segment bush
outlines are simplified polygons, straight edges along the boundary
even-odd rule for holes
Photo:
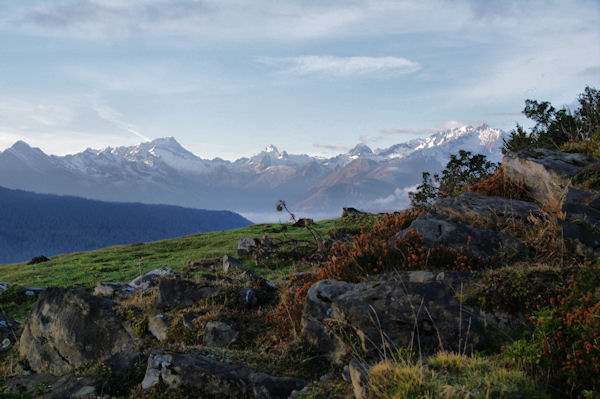
[[[576,397],[581,394],[591,395],[592,390],[600,394],[600,381],[597,377],[600,373],[600,261],[593,265],[584,266],[577,274],[573,276],[565,287],[559,288],[559,294],[550,300],[551,306],[536,313],[535,317],[536,327],[530,341],[520,340],[507,349],[507,356],[520,364],[533,376],[549,384],[553,391],[557,393],[556,397]]]
[[[473,154],[468,151],[460,150],[458,154],[454,154],[450,156],[450,160],[442,172],[441,177],[436,174],[432,179],[430,172],[423,172],[422,177],[422,183],[418,186],[416,192],[409,192],[409,197],[411,202],[411,206],[415,209],[425,209],[432,205],[436,198],[452,197],[456,196],[467,190],[471,186],[483,180],[492,177],[498,166],[494,163],[487,161],[485,155],[479,154]]]
[[[523,114],[535,122],[535,126],[527,133],[520,124],[511,132],[508,140],[504,140],[503,152],[520,152],[527,149],[536,148],[551,148],[556,149],[592,151],[600,156],[598,148],[588,147],[589,143],[598,143],[598,130],[600,126],[600,94],[598,90],[587,86],[578,97],[579,107],[573,112],[565,107],[558,110],[546,101],[540,102],[530,99],[526,100]]]
[[[492,176],[477,183],[468,188],[467,191],[475,192],[487,196],[497,196],[512,199],[533,202],[533,198],[524,186],[523,184],[518,184],[513,182],[505,176],[503,167],[500,167]]]

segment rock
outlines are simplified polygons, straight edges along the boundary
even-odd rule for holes
[[[505,154],[502,163],[506,177],[515,182],[524,184],[538,202],[551,204],[561,202],[566,194],[566,190],[570,184],[573,177],[583,168],[597,161],[593,158],[577,153],[568,153],[547,149],[531,149],[518,154],[510,153]]]
[[[119,377],[127,374],[128,373],[141,363],[147,363],[148,356],[140,352],[134,351],[123,351],[114,355],[105,361],[104,364],[110,369],[113,376]]]
[[[238,298],[238,302],[246,307],[250,307],[254,306],[258,303],[258,299],[255,291],[252,289],[248,287],[242,287],[240,290],[239,296]]]
[[[239,334],[239,333],[230,326],[224,323],[220,322],[207,322],[204,332],[203,343],[205,346],[213,348],[219,348],[224,347],[230,344],[236,340]]]
[[[242,262],[239,260],[228,255],[224,255],[222,259],[223,273],[227,273],[230,267],[232,267],[239,268],[243,266]]]
[[[356,399],[362,399],[367,397],[367,390],[368,378],[370,367],[367,363],[361,362],[355,359],[352,359],[348,366],[350,377],[352,383],[354,394]]]
[[[130,282],[129,285],[135,288],[141,289],[145,289],[151,286],[155,285],[156,281],[159,277],[164,276],[173,276],[174,274],[173,269],[166,267],[162,267],[153,270],[143,275],[139,276]]]
[[[167,338],[167,333],[169,326],[169,320],[168,316],[162,314],[158,314],[148,318],[148,324],[147,326],[148,330],[154,337],[160,341],[165,341]]]
[[[244,237],[239,239],[237,252],[238,256],[243,256],[250,255],[255,250],[258,245],[257,239],[250,237]]]
[[[20,334],[20,328],[19,330],[20,323],[16,320],[6,315],[0,314],[0,349],[3,350],[7,349],[13,345],[17,340]]]
[[[205,284],[199,284],[189,280],[177,279],[161,279],[158,285],[158,295],[156,300],[156,304],[164,308],[189,307],[201,300],[213,297],[221,292],[221,288]]]
[[[313,285],[308,292],[306,304],[302,319],[302,338],[309,343],[327,352],[331,361],[338,362],[347,351],[343,335],[338,336],[335,328],[330,328],[331,323],[344,326],[350,325],[357,335],[368,358],[378,359],[387,351],[410,347],[424,355],[431,354],[441,349],[449,350],[464,351],[465,346],[476,347],[483,341],[480,324],[476,316],[463,306],[452,296],[451,291],[443,282],[435,280],[424,283],[397,281],[393,275],[384,275],[381,280],[355,284],[340,281],[324,280]]]
[[[175,387],[184,386],[197,388],[198,396],[216,397],[271,398],[286,398],[295,390],[300,390],[306,385],[306,381],[288,377],[276,377],[239,365],[220,362],[209,358],[198,353],[172,354],[167,354],[163,352],[154,352],[149,359],[145,378],[142,383],[142,388],[147,389],[157,384],[160,377],[168,386]]]
[[[523,243],[519,240],[508,236],[502,233],[452,219],[434,212],[420,215],[408,228],[398,233],[395,237],[402,237],[410,230],[414,230],[423,236],[425,241],[425,246],[429,248],[435,248],[441,245],[458,250],[462,247],[466,249],[468,241],[469,243],[469,249],[475,256],[487,261],[497,254],[505,261],[510,256],[527,253],[527,249]]]
[[[455,198],[446,198],[440,199],[433,205],[433,209],[438,213],[453,218],[459,218],[468,222],[472,220],[478,220],[489,223],[505,223],[516,218],[525,222],[530,214],[538,214],[541,208],[536,204],[524,201],[514,200],[493,196],[487,196],[472,192],[466,192]]]
[[[351,207],[347,207],[343,208],[342,219],[343,217],[352,216],[357,216],[365,214],[365,212],[363,212]]]
[[[252,280],[259,282],[263,287],[273,290],[277,290],[278,288],[276,284],[260,276],[256,275],[253,271],[249,270],[245,270],[244,275],[245,275]]]
[[[32,286],[23,286],[20,292],[24,295],[29,297],[33,297],[38,295],[42,292],[45,291],[45,288]]]
[[[0,294],[4,292],[9,287],[10,283],[6,282],[0,282]]]
[[[591,258],[600,256],[600,193],[596,192],[592,193],[570,187],[567,191],[567,194],[562,206],[562,211],[565,216],[565,220],[558,221],[563,230],[563,236],[568,246],[578,255]]]
[[[314,220],[310,218],[300,218],[291,226],[294,227],[308,227],[314,224]]]
[[[562,229],[562,235],[568,248],[578,255],[588,258],[595,258],[600,257],[600,235],[597,230],[594,229],[585,223],[579,222],[578,221],[558,220],[558,222]]]
[[[102,282],[98,283],[94,290],[94,295],[98,296],[113,297],[117,299],[128,299],[132,297],[139,289],[128,284],[117,282]]]
[[[81,290],[52,287],[41,293],[38,301],[34,304],[20,340],[20,354],[26,357],[32,369],[40,373],[62,373],[89,363],[103,360],[122,350],[133,349],[137,344],[137,339],[130,327],[116,316],[113,310],[118,304],[110,299],[90,295]]]
[[[408,281],[410,282],[423,283],[430,282],[436,280],[437,275],[438,274],[427,271],[411,271],[413,272],[409,272],[409,276]]]
[[[49,261],[50,259],[45,256],[41,255],[33,258],[29,261],[27,263],[28,265],[32,265],[41,263]]]
[[[200,316],[200,314],[196,312],[191,312],[189,313],[184,313],[182,317],[182,321],[184,326],[189,329],[191,330],[195,330],[196,328],[195,320]]]
[[[97,398],[101,397],[104,390],[104,383],[91,378],[74,376],[74,375],[59,376],[44,374],[32,374],[34,375],[21,376],[9,378],[5,381],[4,388],[6,391],[17,394],[21,393],[31,397],[47,399],[86,398]]]

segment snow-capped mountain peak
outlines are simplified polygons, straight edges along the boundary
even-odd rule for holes
[[[264,152],[273,153],[279,153],[277,147],[271,144],[272,145],[268,145],[265,149]]]

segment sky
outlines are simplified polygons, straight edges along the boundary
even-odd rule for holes
[[[63,155],[93,148],[127,145],[173,135],[185,148],[204,158],[234,159],[258,153],[269,143],[291,153],[332,156],[361,143],[378,148],[429,135],[442,128],[483,123],[506,130],[526,121],[521,112],[528,97],[570,107],[587,84],[600,89],[600,0],[411,1],[369,0],[196,0],[62,0],[44,1],[0,0],[0,151],[20,139],[51,154]]]

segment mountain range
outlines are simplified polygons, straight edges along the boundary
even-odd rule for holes
[[[230,161],[218,158],[202,159],[184,148],[172,137],[162,138],[128,147],[107,148],[100,150],[88,149],[80,153],[63,156],[48,155],[20,140],[0,154],[0,186],[43,193],[77,196],[109,201],[129,201],[160,204],[168,204],[207,209],[227,209],[238,212],[256,221],[276,218],[275,203],[280,199],[285,200],[291,209],[305,216],[322,217],[339,215],[342,207],[354,207],[372,211],[385,211],[406,207],[408,203],[407,192],[420,182],[422,171],[438,172],[446,165],[450,155],[462,149],[487,155],[488,159],[498,162],[501,158],[503,131],[484,125],[478,127],[468,126],[441,131],[426,138],[421,138],[375,150],[364,144],[359,144],[348,152],[329,158],[280,151],[272,144],[259,154]]]

